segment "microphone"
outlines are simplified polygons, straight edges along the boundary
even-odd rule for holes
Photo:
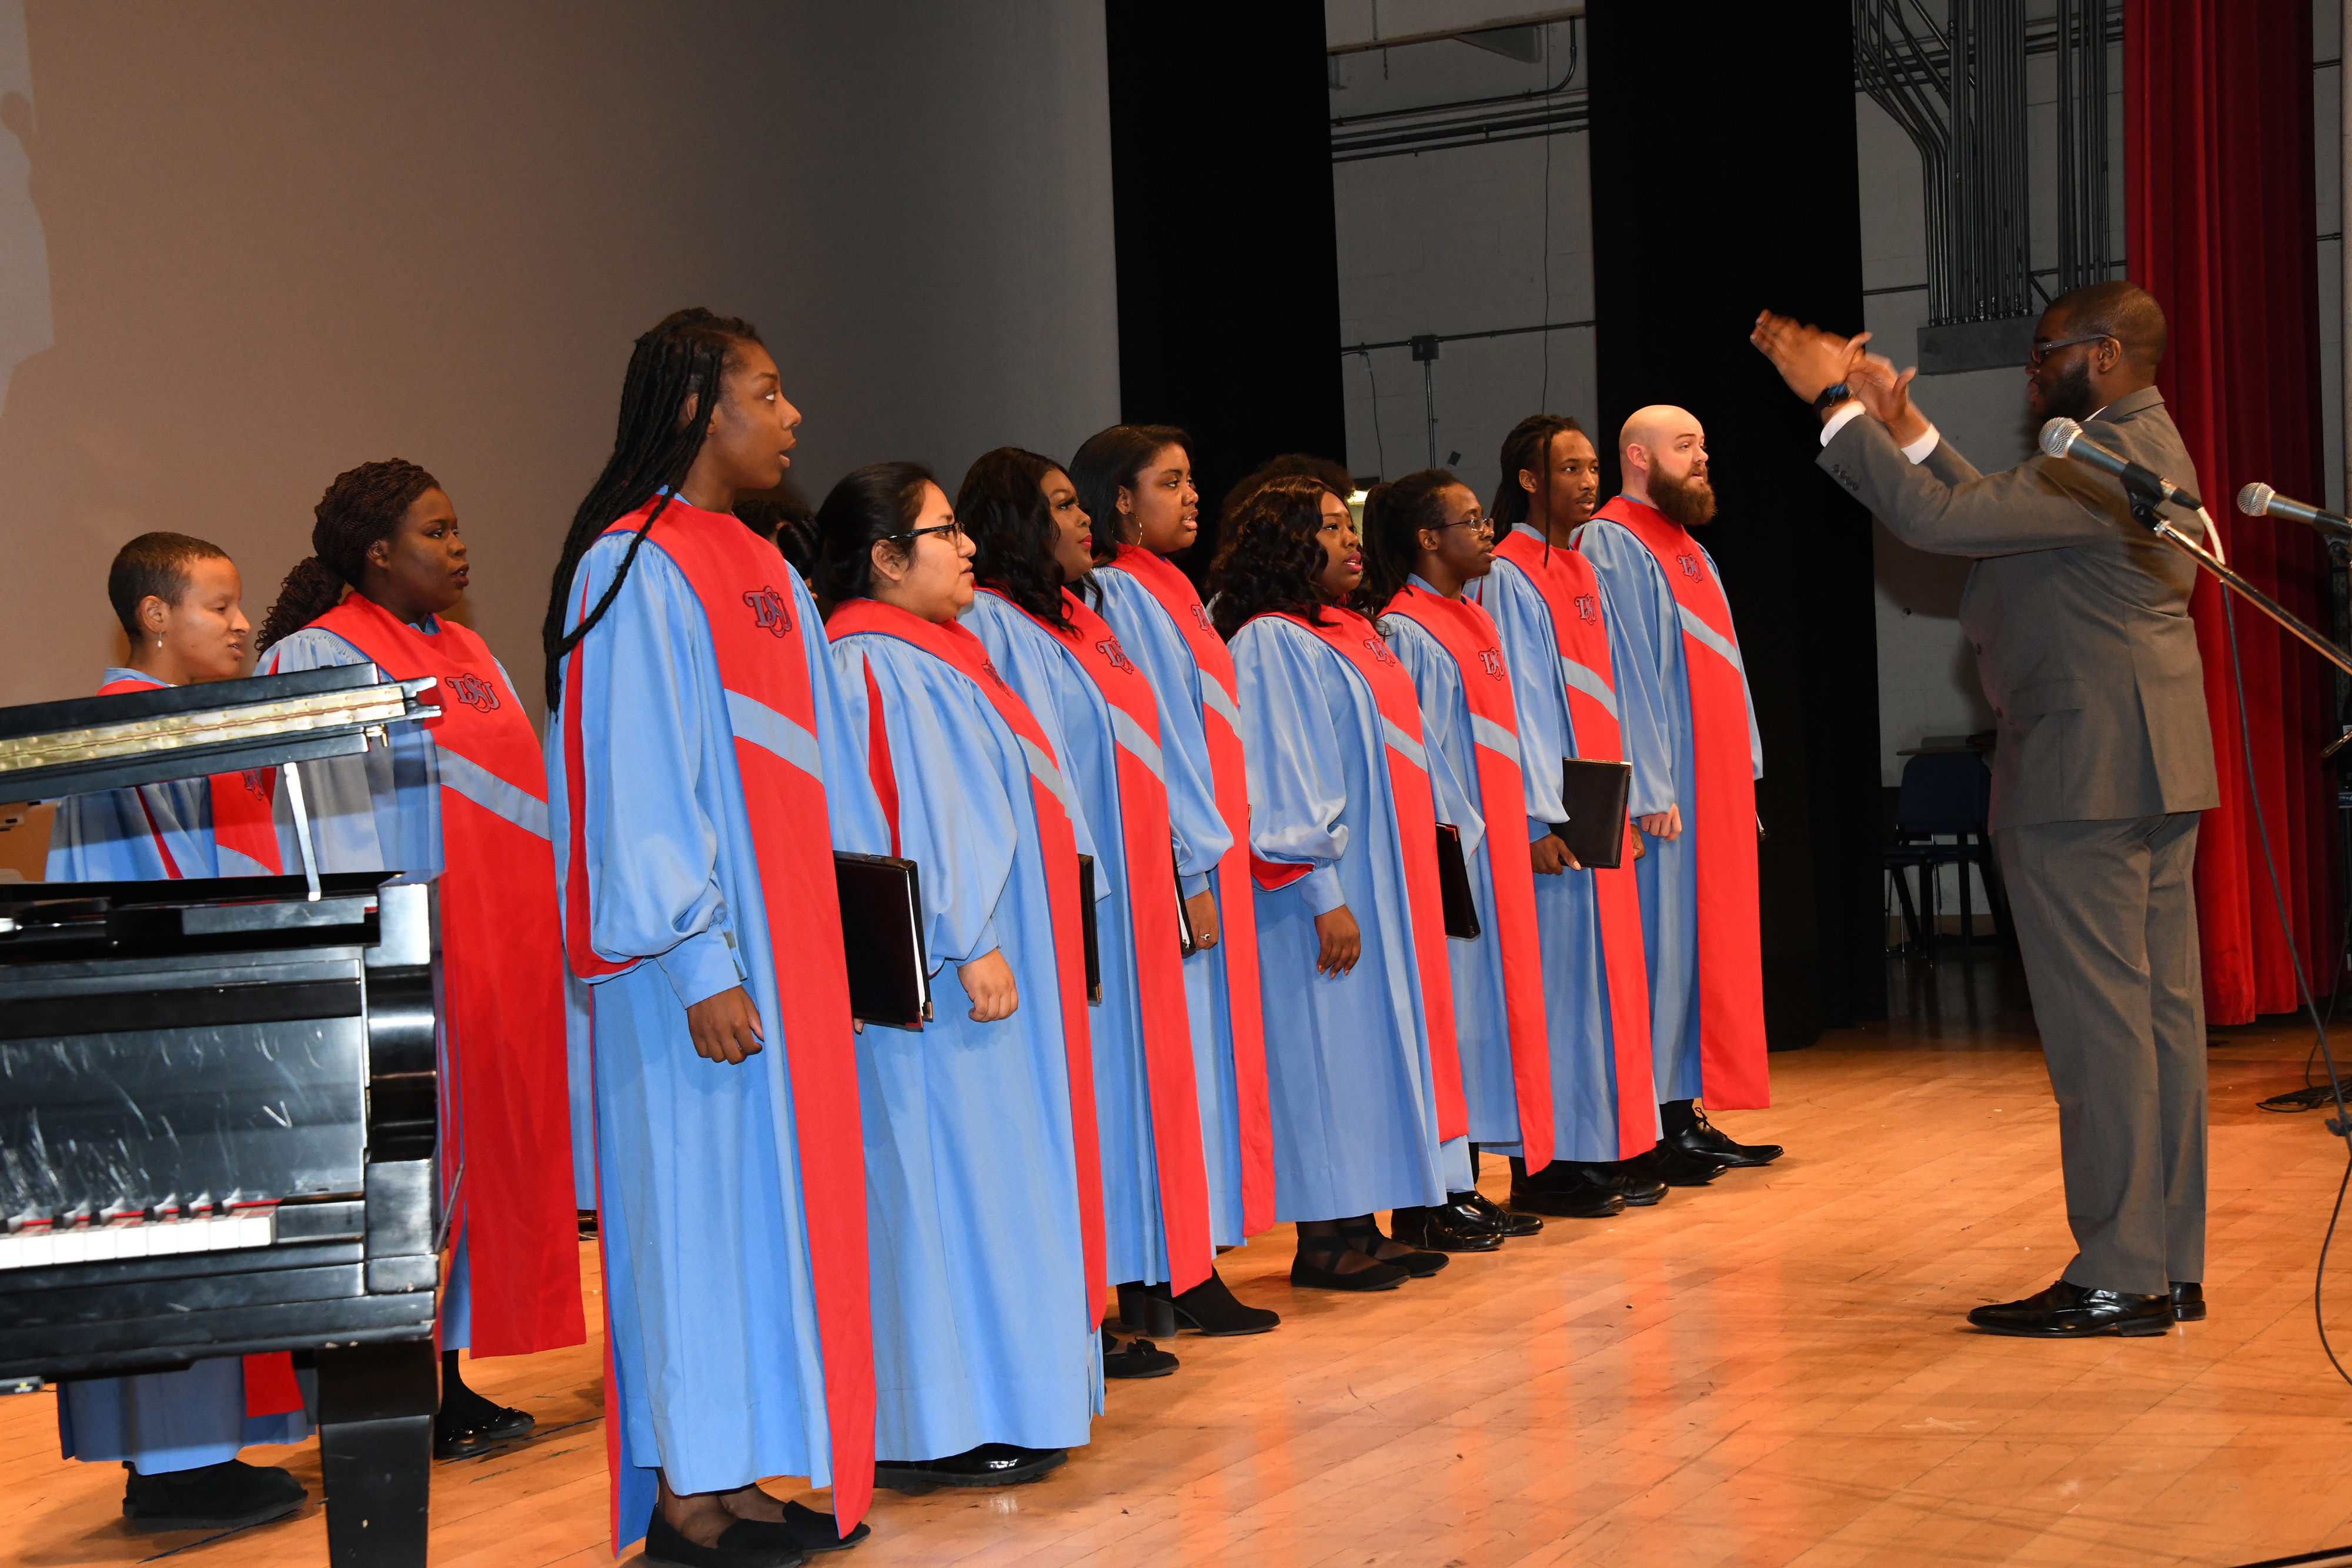
[[[2271,485],[2256,482],[2243,486],[2236,500],[2240,512],[2251,517],[2275,517],[2297,521],[2339,538],[2352,535],[2352,517],[2277,496]]]
[[[2159,475],[2084,437],[2078,422],[2062,416],[2048,421],[2041,430],[2040,448],[2050,456],[2077,460],[2119,478],[2127,486],[2156,496],[2162,501],[2193,511],[2202,511],[2202,503],[2195,497]]]

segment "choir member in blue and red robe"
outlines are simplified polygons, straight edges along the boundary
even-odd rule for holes
[[[1625,635],[1627,653],[1615,669],[1622,728],[1638,793],[1664,806],[1636,816],[1648,850],[1638,868],[1651,997],[1654,1061],[1664,1142],[1697,1160],[1729,1166],[1764,1166],[1780,1156],[1780,1145],[1739,1144],[1709,1124],[1699,1103],[1719,1111],[1760,1108],[1769,1103],[1762,991],[1755,780],[1762,775],[1760,736],[1727,601],[1712,558],[1690,533],[1715,517],[1704,429],[1686,410],[1656,404],[1630,415],[1619,436],[1624,490],[1575,533],[1576,548],[1591,559]]]
[[[304,1487],[283,1469],[251,1466],[236,1457],[244,1446],[300,1443],[310,1435],[304,1389],[287,1354],[202,1360],[181,1371],[71,1381],[61,1387],[58,1407],[62,1451],[68,1458],[127,1466],[124,1519],[136,1528],[233,1530],[284,1517],[302,1506]],[[280,868],[271,814],[274,774],[263,769],[68,797],[58,804],[45,876],[54,883],[278,875]],[[128,664],[104,672],[100,695],[233,679],[243,674],[250,626],[241,610],[241,581],[233,562],[218,547],[189,536],[161,532],[140,535],[120,549],[109,572],[108,594],[128,641]]]
[[[1191,581],[1171,559],[1197,538],[1199,501],[1184,433],[1166,426],[1117,425],[1098,433],[1081,446],[1067,472],[1093,531],[1092,603],[1151,687],[1156,700],[1176,873],[1196,946],[1182,966],[1209,1196],[1212,1240],[1220,1249],[1238,1246],[1274,1223],[1274,1177],[1255,932],[1247,850],[1248,779],[1232,657]],[[1264,1333],[1279,1324],[1278,1313],[1238,1301],[1213,1270],[1203,1282],[1174,1295],[1172,1314],[1177,1325],[1214,1336]]]
[[[729,511],[741,492],[772,488],[784,474],[798,417],[751,324],[698,309],[675,312],[638,340],[625,379],[615,448],[572,521],[547,621],[550,800],[568,960],[592,989],[592,1048],[607,1340],[605,1413],[616,1552],[642,1535],[648,1560],[696,1568],[772,1568],[865,1536],[876,1420],[856,1064],[833,851],[887,853],[889,843],[809,594],[778,552]],[[834,1487],[834,1517],[774,1499],[756,1483],[775,1475]]]
[[[1705,1184],[1721,1168],[1657,1149],[1648,991],[1634,866],[1642,839],[1626,822],[1618,868],[1585,869],[1549,830],[1569,815],[1562,795],[1564,761],[1622,761],[1612,649],[1617,623],[1589,561],[1570,547],[1570,531],[1589,517],[1597,498],[1598,464],[1591,444],[1572,419],[1538,414],[1521,422],[1505,440],[1494,517],[1506,528],[1493,570],[1480,586],[1480,601],[1494,620],[1516,691],[1528,823],[1539,880],[1536,885],[1555,1091],[1555,1162],[1545,1173],[1515,1170],[1514,1202],[1549,1213],[1597,1218],[1660,1201],[1668,1184]],[[1651,800],[1635,792],[1630,809],[1643,810]]]
[[[1285,477],[1260,488],[1228,522],[1212,577],[1213,620],[1234,652],[1246,744],[1260,792],[1250,822],[1279,1216],[1298,1225],[1293,1284],[1330,1290],[1382,1290],[1445,1267],[1447,1255],[1406,1247],[1379,1231],[1376,1210],[1433,1205],[1471,1184],[1436,855],[1436,824],[1469,809],[1441,753],[1426,747],[1413,685],[1370,622],[1346,606],[1363,579],[1359,537],[1345,501],[1316,480]]]
[[[438,1313],[444,1382],[434,1442],[437,1458],[466,1458],[530,1433],[533,1416],[488,1400],[464,1385],[459,1357],[523,1354],[583,1342],[567,1076],[562,947],[553,889],[545,772],[538,737],[507,673],[477,634],[448,617],[468,587],[470,566],[450,496],[423,467],[396,459],[362,465],[337,476],[316,505],[311,554],[289,572],[261,632],[264,674],[371,663],[394,679],[432,676],[439,717],[394,729],[391,746],[302,766],[311,838],[322,870],[436,876],[442,971],[439,1173],[451,1221],[451,1260]]]
[[[857,1045],[873,1274],[877,1485],[912,1490],[1012,1485],[1040,1479],[1086,1440],[1102,1402],[1096,1313],[1103,1276],[1101,1155],[1097,1153],[1073,781],[1051,737],[957,614],[972,601],[971,543],[926,469],[899,462],[860,468],[837,484],[818,511],[834,657],[897,854],[918,862],[934,1016],[919,1031],[866,1024]]]
[[[1367,573],[1358,603],[1379,612],[1376,623],[1414,683],[1427,741],[1473,798],[1454,826],[1477,930],[1469,936],[1449,931],[1446,946],[1469,1130],[1474,1147],[1498,1146],[1523,1155],[1522,1166],[1539,1171],[1550,1163],[1553,1133],[1544,988],[1532,862],[1518,841],[1524,822],[1517,720],[1507,668],[1493,623],[1464,591],[1492,569],[1493,536],[1474,494],[1444,470],[1425,470],[1372,488],[1364,503]],[[1543,1222],[1532,1213],[1511,1214],[1473,1186],[1447,1193],[1446,1203],[1393,1215],[1392,1233],[1441,1251],[1491,1251],[1507,1237],[1538,1232]]]

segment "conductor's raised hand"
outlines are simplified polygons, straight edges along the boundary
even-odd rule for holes
[[[1318,974],[1336,978],[1350,972],[1360,957],[1361,946],[1360,930],[1350,911],[1344,904],[1316,916],[1314,922],[1319,943],[1317,968]]]
[[[1845,378],[1850,390],[1870,415],[1883,423],[1898,444],[1907,445],[1925,436],[1929,425],[1910,402],[1907,391],[1917,371],[1916,367],[1898,371],[1889,359],[1874,354],[1864,354]]]
[[[972,1003],[968,1015],[973,1021],[991,1022],[1009,1018],[1018,1009],[1017,982],[1000,947],[959,966],[958,976]]]
[[[764,1035],[758,1011],[743,987],[736,986],[688,1007],[688,1030],[698,1054],[715,1062],[737,1064],[761,1051]]]
[[[1809,404],[1828,388],[1848,379],[1849,373],[1864,358],[1863,346],[1871,339],[1868,332],[1848,339],[1769,311],[1761,312],[1751,333],[1750,342],[1769,360],[1793,392]]]

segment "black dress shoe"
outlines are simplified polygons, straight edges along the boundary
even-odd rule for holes
[[[1516,1213],[1496,1203],[1482,1193],[1474,1191],[1459,1196],[1466,1206],[1475,1209],[1495,1228],[1507,1237],[1526,1237],[1539,1233],[1543,1228],[1543,1220],[1533,1214]]]
[[[1747,1167],[1768,1166],[1785,1153],[1781,1145],[1739,1144],[1711,1125],[1703,1111],[1693,1105],[1694,1125],[1683,1132],[1666,1134],[1665,1143],[1697,1162],[1713,1162],[1724,1166]]]
[[[2169,1300],[2172,1316],[2175,1322],[2201,1322],[2207,1318],[2207,1310],[2201,1290],[2201,1282],[2171,1282],[2169,1286]]]
[[[1710,1184],[1728,1167],[1717,1159],[1695,1157],[1670,1143],[1663,1142],[1625,1165],[1636,1166],[1643,1176],[1671,1186],[1703,1186]]]
[[[1991,1333],[2022,1337],[2074,1338],[2113,1333],[2137,1337],[2168,1333],[2173,1321],[2172,1299],[2167,1294],[2137,1294],[2084,1288],[2062,1279],[2044,1291],[2018,1301],[1979,1307],[1968,1313],[1969,1323]]]
[[[1656,1163],[1646,1151],[1643,1155],[1619,1162],[1605,1168],[1612,1172],[1618,1189],[1623,1195],[1627,1207],[1652,1207],[1662,1201],[1668,1190],[1668,1184],[1656,1174]]]
[[[436,1415],[434,1430],[434,1458],[444,1460],[469,1458],[485,1453],[502,1443],[528,1437],[535,1428],[535,1417],[516,1408],[490,1406],[487,1400],[477,1400],[467,1413]]]
[[[1212,1338],[1255,1334],[1269,1332],[1281,1322],[1277,1312],[1249,1306],[1236,1299],[1213,1270],[1206,1280],[1183,1292],[1171,1294],[1168,1283],[1156,1283],[1148,1288],[1157,1298],[1170,1302],[1176,1324]]]
[[[703,1546],[689,1540],[667,1521],[656,1504],[644,1539],[644,1560],[661,1568],[800,1568],[806,1556],[782,1524],[739,1519],[728,1526],[714,1545]]]
[[[1450,1260],[1444,1253],[1422,1249],[1412,1249],[1394,1257],[1381,1258],[1379,1249],[1384,1243],[1395,1241],[1412,1248],[1411,1243],[1382,1233],[1374,1219],[1363,1218],[1353,1222],[1340,1221],[1338,1235],[1347,1246],[1379,1261],[1403,1268],[1412,1278],[1429,1278],[1446,1268]]]
[[[1507,1237],[1466,1205],[1454,1203],[1450,1194],[1447,1205],[1393,1210],[1390,1233],[1394,1241],[1432,1252],[1482,1253],[1499,1249]]]
[[[1336,1267],[1341,1256],[1352,1249],[1328,1238],[1331,1245],[1312,1249],[1302,1247],[1296,1256],[1288,1277],[1293,1287],[1358,1292],[1394,1290],[1412,1275],[1399,1263],[1374,1260],[1370,1267],[1343,1271]]]
[[[1512,1209],[1560,1218],[1611,1218],[1622,1213],[1626,1201],[1610,1168],[1580,1162],[1558,1161],[1523,1176],[1515,1170],[1509,1203]]]
[[[1142,1379],[1167,1376],[1177,1371],[1181,1364],[1174,1354],[1159,1350],[1154,1342],[1145,1338],[1133,1339],[1121,1348],[1108,1329],[1103,1332],[1103,1372],[1106,1379]]]
[[[281,1519],[299,1511],[308,1497],[304,1487],[283,1469],[257,1467],[233,1459],[216,1464],[151,1476],[129,1470],[123,1510],[126,1524],[145,1531],[201,1530],[224,1532]]]
[[[987,1443],[957,1456],[916,1461],[877,1461],[874,1484],[877,1489],[919,1493],[937,1488],[993,1488],[1034,1482],[1067,1461],[1066,1449],[1032,1449],[1007,1444]]]

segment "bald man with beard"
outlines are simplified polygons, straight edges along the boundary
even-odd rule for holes
[[[1759,1109],[1769,1104],[1762,998],[1754,782],[1762,773],[1761,743],[1728,604],[1714,561],[1691,531],[1709,524],[1717,510],[1701,422],[1683,408],[1653,404],[1628,418],[1618,441],[1624,489],[1575,534],[1575,547],[1591,560],[1630,650],[1615,670],[1624,753],[1633,766],[1632,808],[1648,851],[1636,864],[1650,989],[1654,1066],[1663,1134],[1658,1175],[1674,1185],[1705,1185],[1727,1166],[1763,1166],[1781,1155],[1780,1145],[1740,1144],[1710,1124],[1703,1110]]]

